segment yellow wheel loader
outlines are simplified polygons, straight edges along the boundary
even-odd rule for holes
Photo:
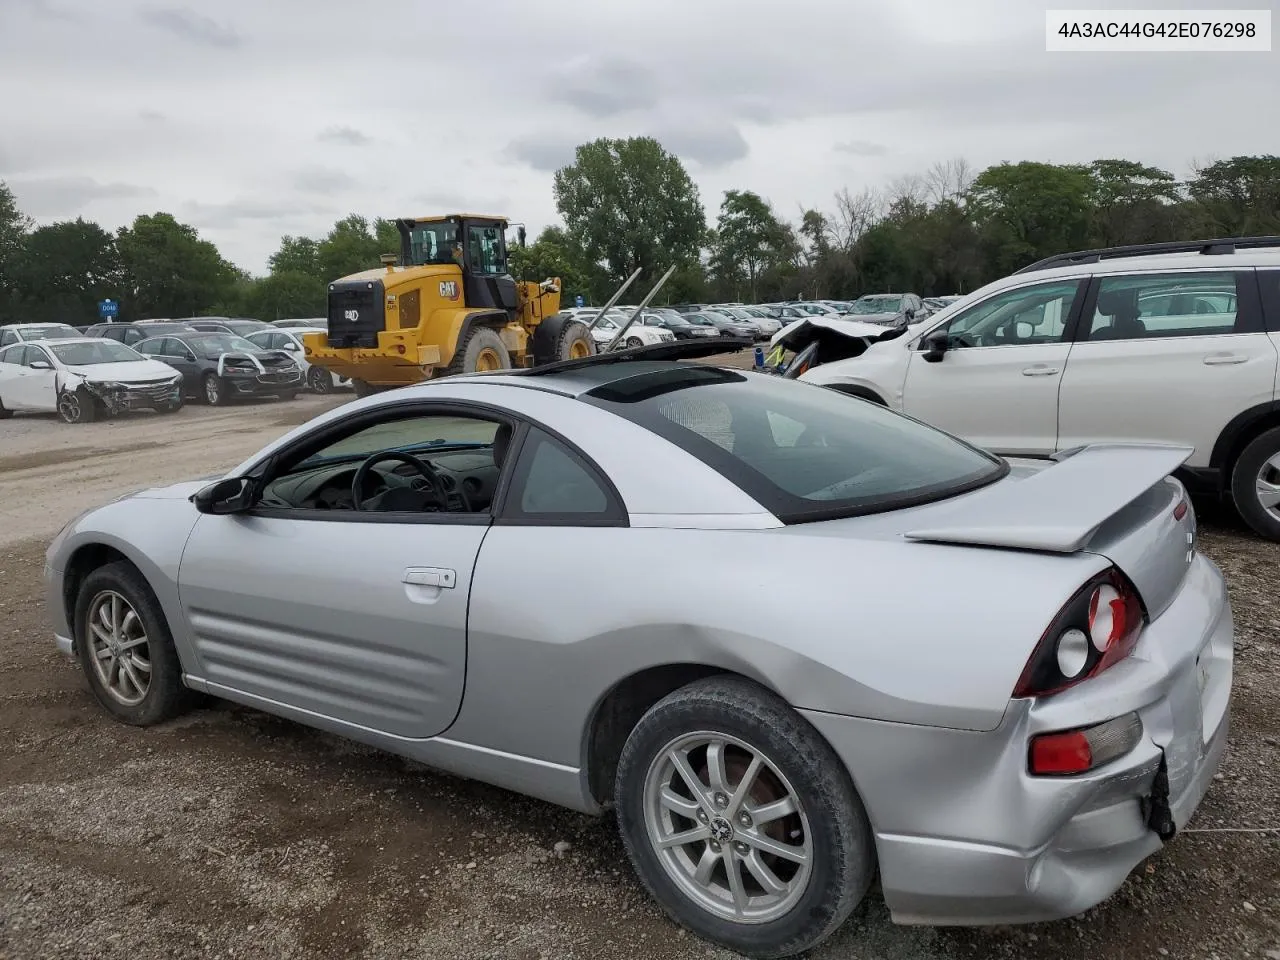
[[[358,395],[450,374],[501,370],[589,356],[597,351],[587,326],[560,313],[560,280],[552,279],[538,283],[518,282],[508,273],[507,219],[473,214],[454,214],[446,216],[396,220],[401,240],[400,256],[384,255],[384,267],[343,277],[328,284],[327,332],[304,336],[305,357],[311,363],[353,380]]]

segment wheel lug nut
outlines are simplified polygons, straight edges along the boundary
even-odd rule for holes
[[[719,853],[721,850],[721,846],[719,842],[712,840],[709,845],[712,851]]]
[[[728,806],[729,799],[724,793],[717,793],[714,798],[716,805],[722,808]]]
[[[709,818],[707,812],[703,809],[699,808],[697,812],[697,816],[699,820],[703,822],[707,822]]]
[[[751,826],[752,822],[750,816],[744,812],[739,816],[739,822],[742,826],[747,827]]]
[[[743,842],[734,843],[737,852],[743,855],[748,855],[750,851],[747,844]]]

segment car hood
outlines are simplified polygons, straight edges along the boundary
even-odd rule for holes
[[[198,491],[214,481],[222,478],[223,474],[213,474],[204,477],[160,487],[150,488],[137,491],[129,496],[133,499],[168,500],[177,500],[188,499]]]
[[[863,341],[861,352],[869,343],[899,335],[901,328],[890,327],[877,323],[838,317],[820,317],[816,316],[794,321],[781,329],[770,340],[770,347],[780,346],[798,352],[815,339],[830,333],[855,341]]]
[[[67,366],[67,370],[92,381],[112,381],[124,383],[153,380],[171,377],[176,372],[173,368],[158,360],[145,359],[137,361]]]

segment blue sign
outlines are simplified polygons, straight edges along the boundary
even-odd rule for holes
[[[119,312],[119,302],[109,299],[105,299],[99,302],[99,314],[102,319],[110,319],[116,317]]]
[[[584,306],[584,299],[582,295],[577,295],[575,298],[575,305],[580,308]]]

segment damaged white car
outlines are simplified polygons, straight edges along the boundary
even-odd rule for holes
[[[815,366],[859,356],[873,343],[898,338],[918,325],[907,321],[901,314],[901,322],[889,325],[882,323],[848,319],[836,316],[819,316],[815,315],[791,322],[771,338],[766,361],[766,369],[793,379]],[[783,363],[787,352],[794,354],[790,361]]]
[[[181,376],[175,369],[160,361],[148,359],[126,345],[104,338],[70,338],[38,342],[18,343],[0,350],[0,420],[17,411],[57,413],[66,423],[81,423],[133,409],[150,408],[166,414],[182,407]]]

